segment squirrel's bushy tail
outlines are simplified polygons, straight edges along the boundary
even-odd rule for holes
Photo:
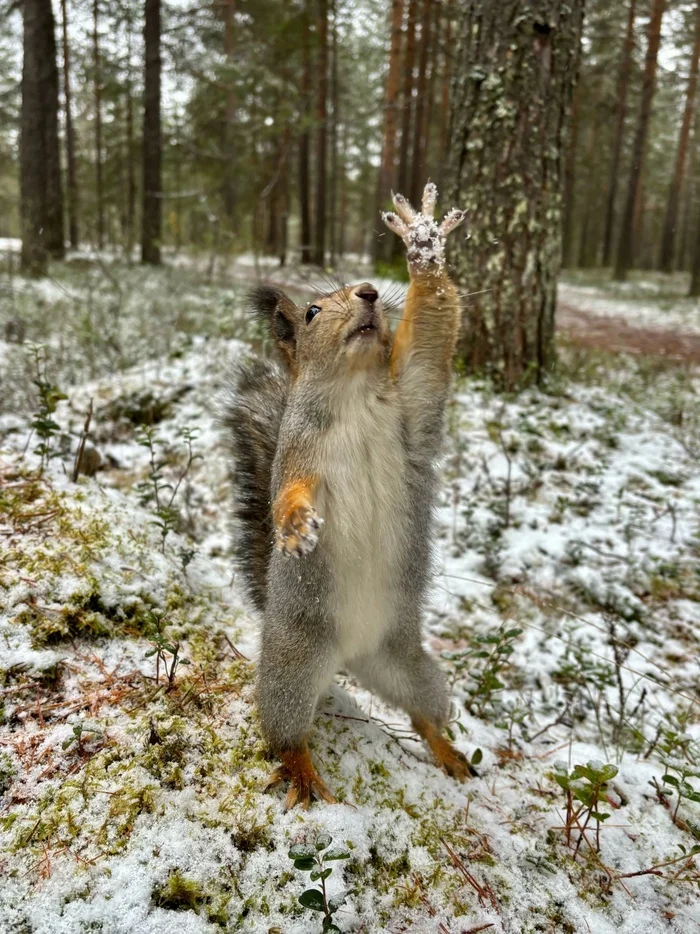
[[[255,607],[262,612],[265,606],[267,573],[273,542],[273,529],[271,505],[271,477],[281,420],[286,402],[286,379],[281,369],[271,362],[258,359],[248,359],[236,366],[232,376],[231,384],[221,402],[220,418],[228,448],[234,460],[229,471],[233,487],[234,511],[234,546],[238,564],[243,576],[246,589]]]

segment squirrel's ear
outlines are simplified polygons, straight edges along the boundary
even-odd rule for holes
[[[248,298],[249,305],[257,317],[269,331],[285,361],[290,367],[294,364],[296,352],[296,328],[300,313],[297,307],[286,294],[279,290],[269,286],[259,286],[250,291]]]

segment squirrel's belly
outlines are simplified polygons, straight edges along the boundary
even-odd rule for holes
[[[330,441],[323,473],[325,492],[323,541],[329,563],[333,589],[331,604],[341,658],[344,663],[376,649],[396,619],[402,564],[407,549],[408,523],[406,496],[406,468],[399,423],[393,411],[385,413],[365,409],[357,422],[345,425]]]

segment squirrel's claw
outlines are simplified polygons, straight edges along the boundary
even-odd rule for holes
[[[407,199],[402,194],[392,192],[392,200],[396,210],[401,219],[407,224],[411,224],[415,220],[417,213]]]
[[[439,226],[433,218],[437,197],[437,189],[434,183],[428,181],[423,192],[421,212],[416,212],[401,194],[392,194],[397,213],[389,212],[382,215],[384,223],[402,239],[406,246],[409,265],[414,272],[431,269],[437,266],[439,270],[445,266],[445,240],[448,234],[462,223],[466,215],[464,211],[455,208],[448,212]]]
[[[432,182],[428,182],[425,186],[423,192],[421,210],[422,214],[429,217],[433,217],[437,199],[437,186]]]
[[[284,763],[273,771],[264,787],[265,791],[284,781],[289,781],[290,785],[285,800],[285,810],[289,810],[299,804],[303,809],[307,809],[313,798],[333,804],[338,802],[318,774],[309,756],[308,750],[305,746],[304,749],[283,754]]]

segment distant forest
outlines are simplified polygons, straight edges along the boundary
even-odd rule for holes
[[[250,250],[288,260],[333,265],[344,254],[371,254],[379,265],[393,263],[389,237],[382,237],[378,216],[393,187],[415,197],[428,176],[440,184],[456,147],[455,98],[468,80],[481,90],[490,82],[459,51],[463,23],[476,4],[467,0],[254,0],[214,0],[197,4],[178,0],[0,0],[0,237],[19,237],[30,211],[43,211],[44,247],[57,256],[65,243],[134,256],[139,243],[144,260],[158,263],[161,249],[213,249],[230,253]],[[700,117],[697,88],[700,50],[700,0],[587,0],[580,46],[580,75],[568,113],[563,173],[562,251],[565,268],[607,266],[620,279],[632,268],[695,271],[693,290],[700,294]],[[43,139],[41,151],[22,151],[20,127],[27,141]],[[20,184],[22,159],[31,164],[24,187]],[[502,3],[504,21],[518,4]]]

